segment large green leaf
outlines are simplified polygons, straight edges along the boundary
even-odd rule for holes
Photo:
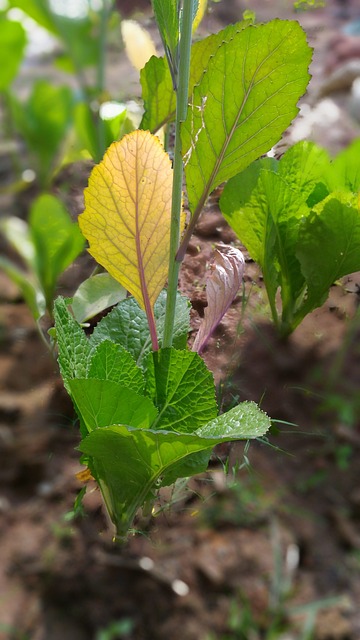
[[[92,431],[81,443],[80,450],[90,457],[90,465],[99,483],[112,520],[114,522],[119,539],[124,540],[139,507],[153,499],[156,491],[159,487],[173,482],[176,478],[198,473],[206,469],[211,449],[217,444],[227,441],[257,437],[264,434],[270,426],[270,420],[260,409],[251,403],[244,404],[202,429],[204,435],[135,429],[130,429],[120,425],[106,427]],[[220,436],[221,428],[224,428],[225,437]],[[214,436],[209,436],[213,424]],[[226,415],[230,418],[227,424]]]
[[[150,428],[157,415],[157,410],[151,400],[120,384],[111,380],[87,379],[76,378],[68,381],[70,392],[79,413],[88,431],[114,424],[121,424],[138,428]]]
[[[360,270],[360,213],[357,195],[338,192],[330,195],[323,201],[316,206],[308,217],[304,219],[300,227],[298,245],[296,252],[307,286],[307,295],[303,306],[299,311],[299,321],[308,313],[320,305],[326,300],[330,286],[341,277]]]
[[[29,218],[29,224],[32,238],[35,248],[35,271],[44,292],[48,310],[51,312],[56,284],[59,276],[74,260],[84,248],[84,239],[77,224],[73,223],[63,204],[55,197],[49,194],[42,194],[32,205]]]
[[[140,127],[155,132],[163,125],[174,120],[176,107],[176,96],[169,67],[164,57],[160,58],[153,56],[141,71],[140,76],[145,112]],[[195,85],[199,82],[211,58],[224,40],[228,40],[249,25],[249,21],[243,21],[227,27],[216,34],[211,35],[192,45],[189,84],[189,94],[191,94]]]
[[[197,353],[188,351],[169,348],[150,353],[146,361],[147,393],[153,400],[159,411],[159,415],[152,428],[165,429],[190,433],[217,415],[217,408],[214,383],[212,374],[207,368],[203,360]]]
[[[26,41],[26,37],[24,29],[20,23],[8,20],[0,17],[0,91],[6,90],[16,76],[23,57]]]
[[[309,79],[308,68],[311,58],[311,48],[307,45],[305,34],[297,22],[275,20],[267,24],[247,27],[223,41],[209,61],[205,72],[194,90],[186,121],[182,129],[182,144],[190,211],[199,214],[208,195],[218,184],[231,178],[272,147],[279,139],[298,111],[296,104],[305,91]]]
[[[137,363],[141,364],[144,358],[151,350],[151,340],[146,315],[132,296],[121,302],[103,319],[98,323],[91,337],[92,346],[103,340],[111,340],[122,345],[125,349],[131,353]],[[180,349],[186,347],[186,342],[189,330],[189,304],[187,299],[178,293],[177,297],[174,336],[174,346]],[[154,312],[159,342],[161,346],[164,332],[166,301],[166,291],[162,291],[154,307]]]
[[[106,340],[99,343],[92,353],[88,363],[87,374],[87,378],[95,378],[101,380],[111,380],[140,394],[144,391],[145,381],[142,370],[136,364],[132,356],[120,345]]]

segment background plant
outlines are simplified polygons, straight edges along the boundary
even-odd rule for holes
[[[309,142],[301,142],[289,149],[280,160],[265,158],[253,163],[243,172],[228,182],[220,199],[220,207],[225,217],[246,247],[252,257],[261,267],[274,322],[280,335],[286,337],[294,330],[307,314],[325,302],[331,285],[340,278],[360,269],[360,223],[358,193],[360,186],[359,163],[360,141],[356,141],[331,161],[324,150]],[[277,294],[280,289],[282,311],[278,311]]]

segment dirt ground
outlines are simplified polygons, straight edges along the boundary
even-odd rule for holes
[[[136,521],[136,530],[124,548],[114,547],[97,488],[89,484],[82,515],[73,516],[74,500],[83,486],[75,474],[82,469],[76,448],[79,438],[75,417],[53,361],[39,339],[31,317],[10,283],[0,276],[0,640],[110,640],[120,638],[135,640],[290,640],[360,640],[360,489],[358,463],[360,447],[360,272],[335,283],[324,306],[311,314],[285,343],[277,338],[273,329],[260,271],[247,255],[244,288],[221,323],[203,355],[214,374],[221,405],[253,398],[275,421],[269,438],[249,446],[240,443],[215,451],[207,474],[162,492],[153,517]],[[180,288],[193,302],[192,326],[195,331],[205,306],[203,285],[215,242],[235,242],[235,237],[220,215],[214,193],[191,241],[181,274]],[[330,54],[335,56],[330,66],[336,68],[336,47],[328,45],[345,24],[360,13],[356,2],[344,4],[349,16],[337,15],[341,3],[329,2],[326,8],[295,14],[304,26],[315,51],[309,94],[301,102],[316,111],[320,102],[319,89],[328,78]],[[321,115],[304,124],[309,136],[335,152],[360,134],[359,128],[348,109],[349,87],[342,87],[342,93],[327,97],[337,107],[337,120],[329,126]],[[295,16],[288,2],[261,1],[248,3],[222,0],[201,28],[216,31],[221,25],[237,18],[248,5],[257,10],[259,19]],[[62,172],[53,190],[65,194],[74,214],[80,211],[88,168]],[[58,291],[70,294],[89,267],[89,257],[83,256],[65,275]],[[284,141],[297,139],[300,125],[294,125]]]

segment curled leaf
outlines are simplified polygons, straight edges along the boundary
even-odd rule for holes
[[[204,318],[201,325],[193,345],[193,351],[201,352],[205,346],[211,335],[223,317],[233,301],[241,285],[243,277],[245,264],[244,257],[241,251],[235,248],[224,245],[218,245],[215,255],[214,261],[211,266],[210,274],[207,280],[206,289],[208,304],[204,312]]]

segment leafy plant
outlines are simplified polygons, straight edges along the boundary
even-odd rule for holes
[[[220,207],[226,219],[247,248],[251,256],[261,266],[274,322],[280,335],[286,337],[295,329],[305,316],[326,300],[330,286],[341,277],[360,269],[360,225],[359,204],[357,192],[360,187],[359,159],[360,141],[357,141],[331,162],[324,150],[309,142],[301,142],[289,149],[279,161],[272,158],[264,158],[250,165],[245,171],[231,179],[225,187],[220,200]],[[281,296],[281,313],[277,306],[277,295],[279,288]]]
[[[0,256],[0,266],[5,272],[20,288],[35,320],[39,320],[47,310],[52,318],[53,302],[57,280],[63,271],[68,267],[84,248],[84,240],[77,225],[72,222],[67,211],[59,200],[51,195],[44,194],[38,197],[32,205],[29,217],[29,223],[15,217],[3,218],[0,222],[0,230],[22,260],[23,267],[4,256]]]
[[[255,26],[244,20],[190,47],[193,22],[199,8],[196,0],[154,0],[153,7],[167,55],[163,58],[152,57],[141,73],[145,110],[140,130],[134,131],[110,146],[101,163],[93,169],[85,195],[85,212],[79,216],[80,228],[88,241],[90,254],[131,294],[98,323],[89,339],[69,311],[69,302],[59,297],[55,303],[56,336],[62,377],[79,415],[84,459],[100,488],[119,540],[125,539],[138,508],[150,509],[158,488],[206,469],[213,446],[224,441],[253,438],[264,434],[270,426],[269,418],[252,402],[244,402],[219,416],[213,378],[198,353],[186,348],[189,325],[188,302],[177,293],[178,271],[190,237],[208,195],[218,184],[229,179],[271,148],[297,113],[296,102],[306,89],[311,52],[298,23],[277,21]],[[214,265],[216,273],[208,289],[209,309],[197,348],[201,350],[235,295],[242,278],[243,258],[233,249]],[[146,129],[154,131],[175,119],[174,166],[157,138]],[[184,168],[191,219],[185,232],[182,206],[183,172]]]

